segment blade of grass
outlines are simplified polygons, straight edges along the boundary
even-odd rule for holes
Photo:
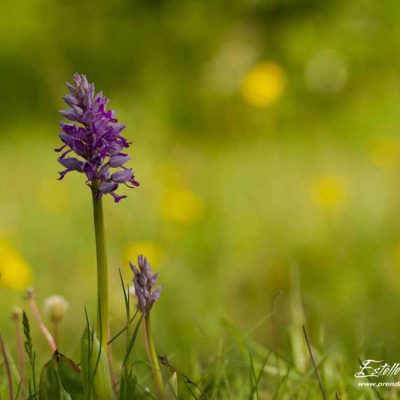
[[[117,382],[117,378],[114,369],[114,362],[112,350],[112,346],[107,343],[107,356],[109,369],[111,382],[115,397],[117,394],[117,387],[118,383]],[[111,335],[110,332],[110,328],[109,327],[108,333],[108,337],[112,336]]]
[[[9,394],[10,400],[14,400],[14,392],[13,383],[11,375],[10,365],[9,362],[5,348],[5,345],[1,335],[0,336],[0,348],[2,355],[4,363],[4,366],[6,374],[8,384]]]
[[[132,350],[136,341],[140,325],[141,325],[142,319],[143,317],[141,316],[136,326],[133,334],[128,346],[128,348],[123,361],[123,369],[125,368],[130,356]]]
[[[250,393],[249,400],[253,400],[254,393],[256,395],[256,399],[259,400],[259,394],[258,390],[257,379],[255,370],[253,357],[250,349],[249,347],[248,352],[250,363],[250,375],[251,391]]]
[[[160,355],[159,358],[161,364],[169,369],[172,374],[176,373],[179,378],[181,378],[185,385],[188,390],[195,399],[198,399],[197,395],[194,392],[191,386],[192,386],[197,389],[200,393],[201,397],[202,398],[206,400],[208,399],[206,395],[200,386],[185,374],[177,370],[169,361],[166,355]]]
[[[127,328],[126,326],[123,328],[108,341],[108,344],[110,344],[115,340],[128,329]],[[138,313],[138,310],[136,310],[135,314],[132,316],[129,322],[129,325],[134,321]]]
[[[37,393],[36,376],[35,366],[36,362],[36,357],[35,353],[33,349],[32,339],[30,333],[30,327],[29,320],[24,310],[23,313],[23,328],[25,340],[24,343],[25,351],[28,356],[29,362],[31,367],[32,381],[32,385],[29,381],[29,398],[35,398]]]
[[[271,331],[273,344],[275,353],[278,355],[277,340],[276,325],[274,307],[275,307],[275,303],[278,297],[284,294],[284,293],[280,288],[276,294],[272,297],[271,304]],[[279,357],[276,357],[276,366],[278,371],[278,375],[280,376],[280,372]]]
[[[88,371],[87,375],[88,381],[86,385],[85,385],[88,389],[87,398],[91,400],[91,389],[92,385],[90,384],[91,370],[91,364],[90,359],[91,361],[91,355],[93,347],[92,335],[90,327],[90,323],[86,306],[84,308],[85,313],[86,325],[87,336],[88,342],[88,349],[87,353],[88,367]]]
[[[285,374],[277,387],[277,389],[273,398],[273,400],[275,400],[279,398],[280,397],[278,397],[280,393],[281,387],[283,387],[282,397],[285,392],[286,392],[288,384],[290,373],[292,369],[293,365],[294,364],[290,364],[287,366],[287,370]]]
[[[125,329],[121,332],[122,334],[125,330],[126,332],[126,347],[125,351],[127,351],[129,344],[129,340],[130,334],[129,329],[131,321],[130,314],[129,284],[125,289],[125,284],[123,278],[121,270],[119,268],[119,273],[121,285],[124,297],[125,310],[126,316],[126,324]]]
[[[264,359],[262,366],[258,375],[255,380],[255,384],[250,395],[250,399],[252,399],[255,390],[257,390],[257,399],[258,397],[258,389],[262,376],[264,372],[264,369],[272,352],[271,350]]]
[[[321,393],[323,400],[325,400],[327,399],[325,394],[320,376],[314,359],[309,340],[307,334],[305,326],[304,325],[302,326],[304,335],[309,353],[313,366],[316,378],[318,382]]]
[[[307,369],[307,361],[308,357],[306,345],[299,332],[303,324],[305,324],[305,312],[303,306],[301,289],[300,278],[300,274],[298,265],[292,265],[290,275],[290,294],[289,298],[291,323],[290,326],[290,340],[292,348],[292,353],[294,364],[297,370],[301,371],[303,374]]]
[[[14,399],[17,400],[19,396],[21,390],[22,384],[22,380],[20,380],[17,390],[16,394]]]
[[[94,378],[96,373],[100,362],[101,356],[103,349],[103,333],[104,335],[103,328],[99,329],[100,335],[99,339],[100,345],[99,350],[96,361],[93,376],[93,380]],[[102,312],[102,308],[100,304],[100,299],[98,299],[98,322],[100,327],[103,327]],[[108,322],[107,324],[107,332],[108,330]],[[93,331],[93,338],[95,333]],[[107,338],[106,341],[107,343]]]

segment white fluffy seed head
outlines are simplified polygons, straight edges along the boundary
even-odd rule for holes
[[[59,323],[63,318],[69,306],[68,302],[63,296],[57,295],[52,295],[54,296],[47,297],[44,302],[45,306],[45,311],[47,316],[51,322],[55,323]]]

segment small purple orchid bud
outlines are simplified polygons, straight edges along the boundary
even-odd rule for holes
[[[72,110],[61,110],[60,113],[61,114],[66,118],[72,121],[77,121],[77,114]]]
[[[73,106],[78,104],[79,102],[78,100],[71,96],[64,96],[62,97],[65,102],[70,106],[72,107]]]
[[[118,167],[122,167],[124,164],[130,160],[130,157],[126,155],[118,154],[120,155],[115,155],[111,157],[110,156],[109,165],[114,168]]]
[[[76,115],[81,116],[83,115],[83,111],[81,107],[80,109],[80,107],[76,105],[72,105],[73,110],[75,111]]]
[[[117,183],[109,182],[101,182],[99,186],[99,191],[103,194],[110,193],[116,190],[118,186],[118,184]]]
[[[67,145],[71,147],[72,146],[74,145],[74,141],[71,135],[65,134],[59,134],[60,139]]]
[[[118,135],[124,128],[125,130],[125,125],[119,124],[117,124],[112,127],[112,131],[114,135]]]
[[[119,171],[111,175],[111,178],[113,182],[119,183],[123,183],[131,180],[132,176],[133,175],[131,170],[129,169],[125,169],[121,171]]]
[[[82,172],[84,168],[84,162],[77,159],[75,158],[70,157],[61,159],[59,159],[58,162],[70,171],[72,171],[74,170]]]
[[[135,294],[138,300],[138,307],[143,315],[147,315],[150,311],[153,305],[159,298],[161,294],[162,286],[158,286],[155,290],[154,287],[157,283],[158,273],[152,274],[151,266],[146,257],[139,255],[138,258],[137,266],[130,262],[130,267],[134,274],[134,278],[133,279]]]
[[[74,74],[75,81],[79,83],[83,92],[87,92],[89,88],[89,84],[85,75],[81,75],[77,73]]]
[[[105,166],[104,165],[100,171],[100,175],[103,180],[106,181],[110,178],[110,173],[109,171],[110,167],[107,163]]]
[[[71,94],[71,96],[72,94],[74,98],[75,97],[77,93],[77,90],[75,86],[67,82],[66,85],[68,88]]]
[[[162,288],[161,286],[159,287],[155,290],[154,291],[151,295],[151,301],[152,303],[156,302],[159,298],[161,294]]]

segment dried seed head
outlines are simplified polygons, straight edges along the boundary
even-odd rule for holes
[[[69,306],[69,304],[65,298],[59,295],[54,295],[45,299],[44,303],[45,305],[45,311],[47,316],[51,322],[55,323],[59,323],[64,317],[65,313]]]
[[[28,287],[30,288],[27,288],[26,293],[26,297],[28,300],[33,298],[34,296],[34,289],[32,287]]]
[[[22,322],[22,316],[23,312],[21,308],[17,306],[13,308],[11,316],[12,320],[19,323],[21,320]]]

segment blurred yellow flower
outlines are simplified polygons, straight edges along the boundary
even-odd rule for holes
[[[14,289],[25,289],[30,283],[32,274],[29,266],[25,260],[20,255],[6,240],[0,238],[0,285],[7,288]]]
[[[132,261],[135,265],[138,255],[142,254],[147,257],[150,263],[153,266],[157,268],[163,260],[163,251],[160,245],[154,242],[148,241],[139,241],[128,244],[124,252],[124,264],[128,266],[128,261]]]
[[[247,73],[242,82],[241,91],[243,99],[249,104],[258,107],[267,107],[275,103],[282,95],[285,85],[286,80],[284,71],[279,65],[269,62],[264,62],[256,65]]]
[[[398,274],[400,273],[400,242],[398,243],[397,243],[394,249],[394,271],[396,274],[396,278],[398,278]]]
[[[392,168],[398,164],[400,160],[400,140],[398,137],[387,135],[381,135],[377,136],[374,136],[368,140],[368,151],[371,159],[373,163],[379,167],[386,168]]]
[[[310,194],[313,202],[320,207],[324,209],[338,209],[346,203],[347,197],[347,189],[345,183],[342,178],[337,176],[327,175],[322,175],[317,177],[312,181]]]
[[[176,189],[167,189],[167,190],[164,196],[163,203],[162,216],[164,220],[172,221],[182,223],[189,223],[199,219],[203,213],[204,207],[203,203],[194,192],[186,189]]]
[[[168,185],[184,185],[187,180],[187,169],[184,168],[184,166],[175,161],[170,160],[163,163],[158,166],[156,175],[160,180],[163,184],[168,183]]]
[[[37,200],[42,208],[50,214],[57,214],[62,213],[68,204],[69,198],[70,198],[69,193],[68,186],[64,184],[60,184],[56,179],[47,179],[42,181],[38,188],[37,196]]]

